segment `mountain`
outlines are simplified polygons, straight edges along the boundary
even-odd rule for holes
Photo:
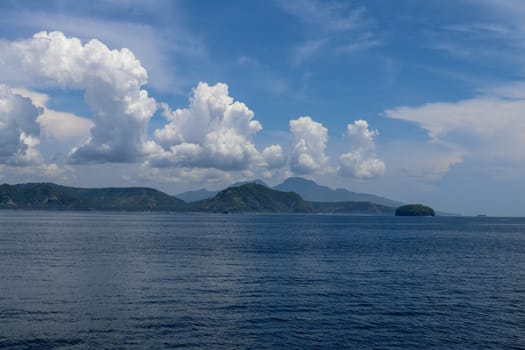
[[[294,212],[310,212],[312,208],[300,196],[295,193],[290,193],[273,190],[265,186],[254,183],[249,183],[235,187],[230,187],[218,193],[215,197],[194,204],[201,210],[215,212],[283,212],[287,213]]]
[[[368,202],[391,207],[398,207],[404,204],[402,203],[378,196],[370,194],[352,192],[345,189],[332,189],[329,187],[320,185],[311,180],[298,177],[290,177],[280,184],[272,188],[281,191],[290,191],[298,193],[303,198],[308,201],[325,202]]]
[[[243,185],[252,183],[260,185],[267,187],[269,187],[263,180],[259,179],[256,179],[252,181],[243,181],[237,182],[231,185],[230,187],[239,187]]]
[[[230,187],[220,192],[212,198],[190,203],[187,203],[180,199],[150,188],[135,187],[131,188],[79,188],[62,186],[51,183],[33,183],[14,185],[0,185],[0,209],[30,209],[53,210],[85,210],[144,211],[183,211],[206,212],[262,212],[285,213],[339,213],[369,215],[393,215],[394,208],[367,202],[334,202],[330,203],[305,201],[298,193],[278,191],[266,186],[251,182],[243,185]]]
[[[230,187],[220,192],[213,198],[205,200],[195,203],[196,208],[205,211],[230,213],[231,212],[268,212],[291,213],[340,213],[366,215],[393,215],[394,208],[367,202],[336,202],[332,203],[314,202],[306,201],[296,193],[279,191],[254,183],[250,183],[237,187]]]
[[[113,210],[146,211],[172,211],[187,210],[189,206],[181,200],[154,189],[137,187],[131,188],[104,188],[88,189],[62,186],[51,183],[27,183],[29,184],[9,185],[5,184],[0,186],[0,208],[27,209],[79,210]]]
[[[212,191],[205,189],[197,189],[199,190],[189,191],[177,194],[176,197],[181,199],[188,203],[202,200],[211,198],[217,195],[220,191]],[[234,183],[228,187],[238,187],[249,183],[253,183],[261,185],[268,187],[268,186],[263,180],[257,179],[253,181],[243,181]]]
[[[206,189],[197,189],[199,190],[189,191],[177,194],[176,197],[181,199],[188,203],[202,200],[206,199],[211,198],[218,194],[218,191],[210,191]]]

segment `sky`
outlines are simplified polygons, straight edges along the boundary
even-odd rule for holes
[[[376,194],[407,203],[423,203],[440,210],[468,215],[525,216],[525,208],[525,21],[525,2],[518,0],[367,0],[299,0],[163,1],[103,0],[86,2],[6,0],[0,4],[0,183],[46,182],[85,187],[148,186],[173,194],[201,188],[217,190],[237,181],[260,178],[272,186],[291,176],[301,176],[331,187]]]

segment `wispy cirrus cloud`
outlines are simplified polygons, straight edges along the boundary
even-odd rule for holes
[[[453,102],[441,102],[429,103],[417,106],[404,106],[384,111],[387,117],[414,123],[427,131],[430,143],[443,145],[455,150],[455,159],[459,153],[462,159],[468,158],[482,160],[487,164],[496,162],[501,163],[514,164],[522,162],[525,158],[523,151],[525,147],[525,125],[523,118],[525,111],[525,83],[515,83],[486,91],[484,94],[472,98]]]
[[[525,66],[522,58],[525,53],[525,25],[523,21],[525,14],[525,5],[524,1],[504,0],[482,0],[478,1],[470,0],[463,0],[458,4],[464,11],[468,11],[469,16],[461,16],[443,20],[440,24],[431,28],[426,28],[421,39],[421,45],[429,49],[441,52],[454,59],[466,61],[475,65],[483,66],[484,70],[499,70],[492,74],[497,75],[503,69],[525,71]],[[493,62],[505,62],[500,67],[494,66]]]
[[[300,0],[284,1],[278,1],[283,9],[296,16],[307,25],[312,26],[317,30],[325,32],[337,32],[353,30],[362,23],[365,10],[364,7],[355,7],[351,6],[346,2],[341,2],[329,1],[325,2],[314,0]]]
[[[380,45],[381,42],[370,29],[370,23],[366,15],[366,8],[362,6],[355,6],[349,2],[333,1],[304,0],[286,1],[278,1],[282,9],[297,18],[303,24],[305,40],[294,48],[292,60],[293,64],[300,64],[323,55],[333,55],[346,54]]]

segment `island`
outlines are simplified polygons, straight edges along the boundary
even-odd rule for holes
[[[407,205],[404,205],[397,208],[395,212],[395,216],[435,216],[435,213],[433,209],[427,206],[420,204],[411,204]]]
[[[29,210],[120,211],[158,211],[181,212],[236,213],[295,213],[328,214],[373,215],[392,216],[395,208],[375,203],[355,201],[337,202],[318,202],[305,200],[295,192],[278,191],[257,183],[248,183],[237,186],[231,186],[217,193],[214,197],[198,201],[188,202],[151,188],[140,187],[120,188],[79,188],[63,186],[51,183],[30,183],[16,185],[0,184],[0,209]]]

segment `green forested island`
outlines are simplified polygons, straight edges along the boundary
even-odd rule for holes
[[[408,204],[410,205],[405,205],[397,208],[395,212],[396,217],[397,216],[435,216],[435,213],[433,209],[427,206],[419,204]]]
[[[394,215],[394,207],[367,202],[322,202],[306,201],[296,193],[279,191],[254,183],[248,183],[235,187],[230,187],[220,192],[211,198],[193,202],[187,202],[154,189],[141,187],[121,188],[79,188],[62,186],[51,183],[30,183],[26,184],[11,185],[5,184],[0,186],[0,209],[50,210],[113,211],[163,211],[186,212],[213,212],[226,213],[249,212],[296,213],[340,213],[366,215]]]
[[[66,210],[128,210],[132,211],[157,210],[177,211],[185,209],[187,205],[184,201],[151,188],[134,187],[130,188],[79,188],[62,186],[51,183],[29,183],[27,184],[9,185],[5,184],[0,186],[0,208],[21,209],[43,209]]]

